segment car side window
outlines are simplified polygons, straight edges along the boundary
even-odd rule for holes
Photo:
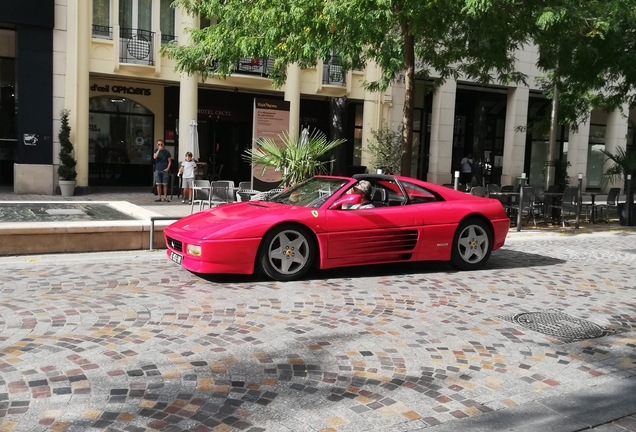
[[[408,196],[410,204],[418,204],[439,201],[438,196],[431,191],[420,186],[413,184],[409,182],[402,182]]]

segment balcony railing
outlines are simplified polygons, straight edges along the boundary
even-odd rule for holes
[[[146,30],[126,28],[120,28],[120,63],[148,65],[154,65],[154,32]]]
[[[241,58],[239,62],[234,67],[233,73],[239,74],[256,75],[263,77],[268,77],[274,65],[274,58],[270,57],[260,58]],[[211,69],[214,70],[218,68],[218,63],[214,60],[211,65]]]
[[[92,24],[92,37],[95,38],[107,39],[112,40],[112,27]]]
[[[333,55],[330,60],[324,61],[323,66],[323,76],[322,83],[324,84],[345,86],[346,83],[339,56]]]
[[[162,32],[161,37],[161,45],[164,45],[174,40],[175,41],[177,40],[177,36],[174,35],[164,34]]]

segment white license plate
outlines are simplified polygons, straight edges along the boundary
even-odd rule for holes
[[[172,251],[171,251],[170,255],[170,259],[176,263],[180,265],[181,265],[182,261],[182,256]]]

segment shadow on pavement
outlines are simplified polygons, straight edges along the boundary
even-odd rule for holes
[[[380,264],[347,267],[324,270],[312,270],[303,280],[350,279],[355,278],[410,275],[432,273],[454,273],[459,271],[446,262],[436,261],[415,262]],[[498,250],[492,254],[483,269],[476,271],[506,270],[507,269],[549,266],[565,263],[567,261],[547,256],[510,250]],[[198,274],[196,275],[209,282],[218,283],[244,283],[270,281],[267,277],[257,272],[253,275]]]

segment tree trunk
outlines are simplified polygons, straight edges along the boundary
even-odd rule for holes
[[[401,167],[400,174],[404,176],[410,176],[413,150],[412,148],[413,126],[414,89],[415,67],[414,38],[410,33],[410,27],[408,22],[402,22],[402,31],[404,39],[404,59],[405,81],[405,95],[403,111],[402,151],[401,156]]]

